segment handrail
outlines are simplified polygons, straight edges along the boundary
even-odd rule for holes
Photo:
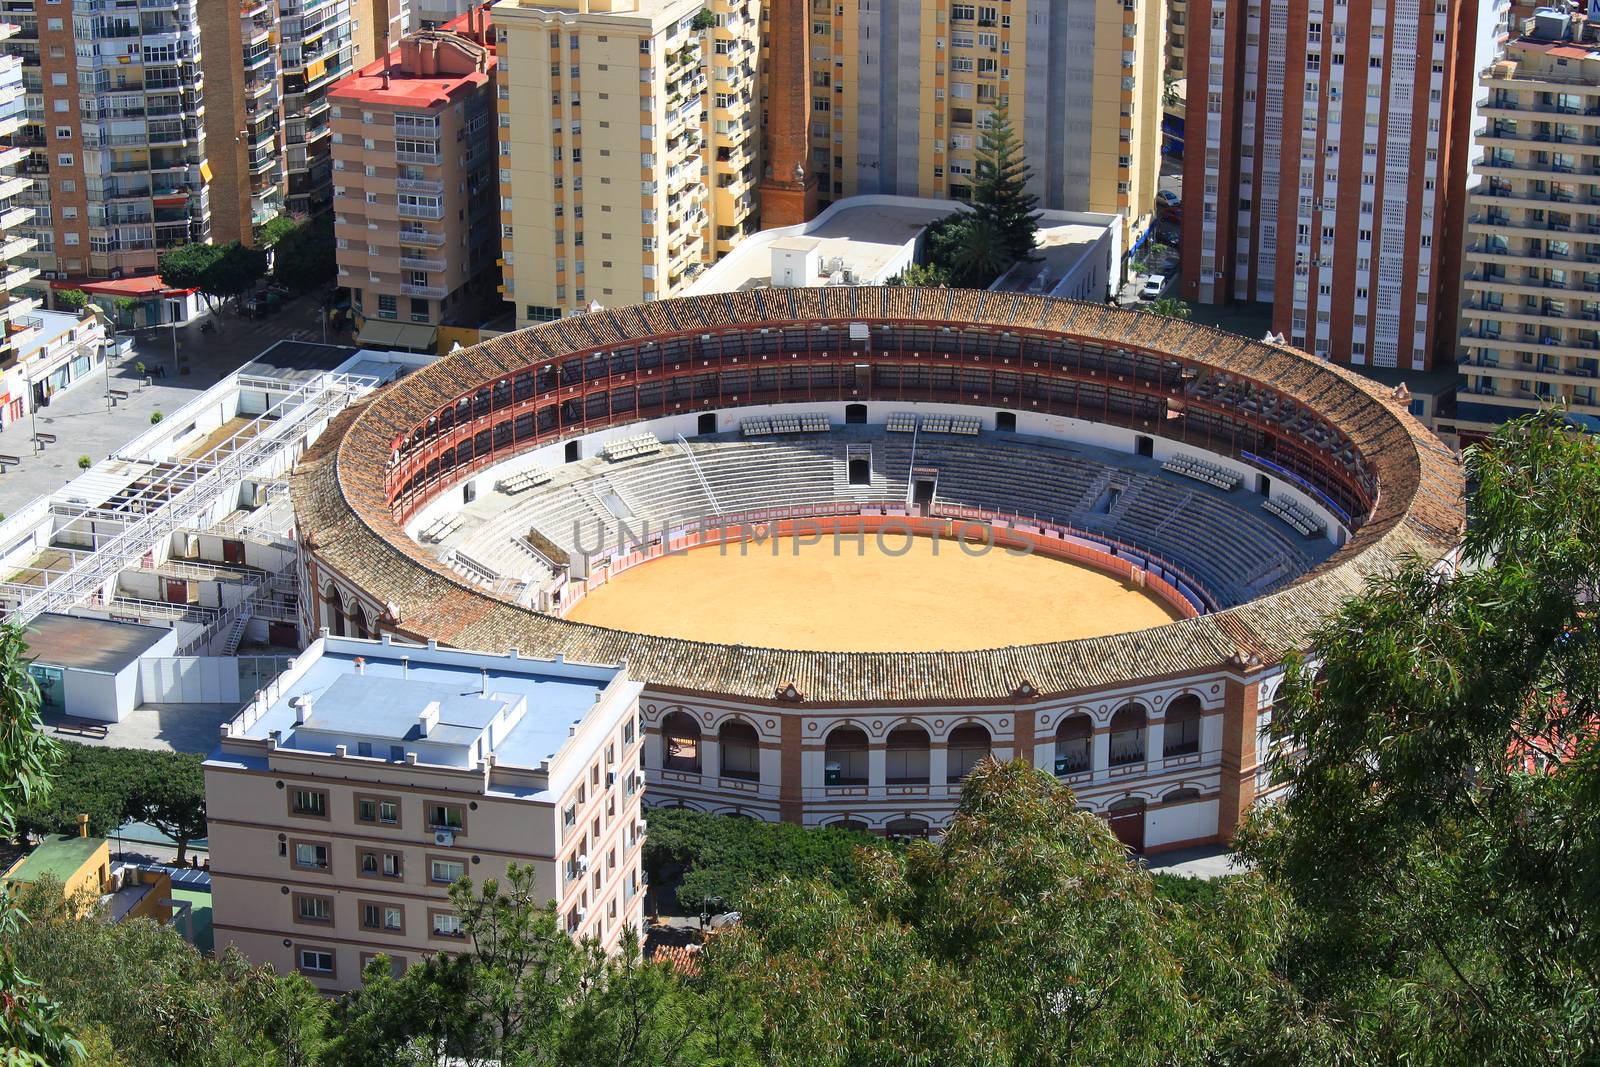
[[[204,516],[213,502],[259,466],[295,443],[302,428],[332,415],[379,383],[374,377],[328,373],[305,382],[208,453],[175,468],[171,480],[192,476],[193,480],[159,506],[129,524],[91,556],[79,562],[60,579],[27,598],[5,616],[7,621],[24,626],[41,614],[68,609],[105,583],[164,537]],[[220,452],[243,436],[247,439],[240,448],[212,462]]]

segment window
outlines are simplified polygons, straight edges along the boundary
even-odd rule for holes
[[[294,864],[297,868],[317,870],[327,870],[329,866],[329,848],[327,844],[310,842],[296,842],[294,846]]]
[[[664,765],[666,769],[697,774],[701,772],[700,747],[700,729],[690,716],[683,712],[673,712],[664,719],[662,726],[665,744],[665,754]]]
[[[833,730],[828,736],[825,744],[824,785],[831,786],[865,785],[868,780],[868,749],[866,734],[858,728],[846,726]]]
[[[460,938],[465,936],[464,926],[460,917],[453,913],[436,911],[430,911],[430,925],[432,935],[436,937],[455,938]]]
[[[721,776],[751,781],[760,781],[760,749],[758,736],[754,727],[745,722],[729,721],[720,728],[718,737],[722,764]]]
[[[362,850],[358,855],[359,876],[399,879],[403,877],[402,854],[395,852],[368,850]]]
[[[460,805],[455,804],[429,803],[428,808],[428,818],[430,828],[460,831],[464,828],[464,808]]]
[[[947,782],[954,783],[961,781],[978,762],[990,754],[991,740],[987,728],[977,724],[968,724],[953,730],[948,738],[947,771]]]
[[[400,826],[399,812],[400,810],[399,798],[357,795],[356,800],[356,820],[361,823],[394,826]]]
[[[460,860],[432,859],[430,863],[430,880],[435,883],[442,884],[452,884],[465,875],[465,864]]]
[[[330,897],[295,894],[295,921],[301,923],[312,923],[326,925],[332,925],[332,901]]]
[[[1201,705],[1199,699],[1191,694],[1187,694],[1175,700],[1166,708],[1163,736],[1163,754],[1168,757],[1198,753],[1200,749]]]
[[[328,793],[322,790],[294,789],[291,793],[291,815],[326,819],[328,815]]]
[[[397,905],[373,902],[363,902],[361,906],[361,928],[367,930],[400,933],[404,932],[404,908]]]
[[[299,969],[303,972],[330,976],[335,973],[334,955],[330,950],[301,948],[298,953]]]

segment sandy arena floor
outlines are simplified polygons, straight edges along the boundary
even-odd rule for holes
[[[1145,592],[1090,568],[1041,556],[1015,556],[997,548],[975,556],[983,547],[889,533],[880,543],[869,535],[863,552],[855,540],[826,537],[819,543],[798,545],[791,538],[750,545],[742,556],[738,546],[704,548],[638,566],[588,595],[567,616],[576,621],[670,637],[765,647],[831,651],[958,651],[1104,635],[1161,625],[1179,617]]]

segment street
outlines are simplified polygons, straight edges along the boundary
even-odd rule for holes
[[[0,516],[12,513],[37,496],[53,491],[80,474],[78,458],[84,455],[97,462],[150,426],[152,412],[169,414],[280,339],[322,340],[316,298],[304,295],[288,303],[274,317],[249,321],[220,310],[208,318],[218,324],[215,332],[202,333],[200,320],[175,330],[182,374],[175,369],[172,328],[158,328],[135,335],[133,352],[117,364],[99,369],[67,390],[56,394],[46,408],[0,431],[0,455],[15,456],[21,461],[0,474]],[[56,443],[37,449],[33,439],[35,430],[56,435]],[[111,404],[108,389],[127,391],[128,399]],[[146,386],[135,368],[143,362],[147,375],[158,375]],[[329,337],[330,344],[349,339]]]

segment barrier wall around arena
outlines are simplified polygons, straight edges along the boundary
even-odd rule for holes
[[[562,592],[559,612],[565,616],[588,594],[638,567],[671,555],[735,544],[763,543],[772,538],[906,535],[952,541],[982,539],[988,547],[1021,549],[1056,560],[1078,564],[1143,587],[1182,619],[1200,615],[1206,603],[1198,583],[1179,575],[1176,569],[1146,554],[1133,558],[1100,547],[1088,534],[1071,528],[1024,521],[1000,514],[960,508],[971,515],[919,516],[899,510],[864,506],[850,514],[838,511],[786,516],[761,513],[708,518],[692,526],[675,527],[640,539],[592,569],[588,579],[569,581]]]

